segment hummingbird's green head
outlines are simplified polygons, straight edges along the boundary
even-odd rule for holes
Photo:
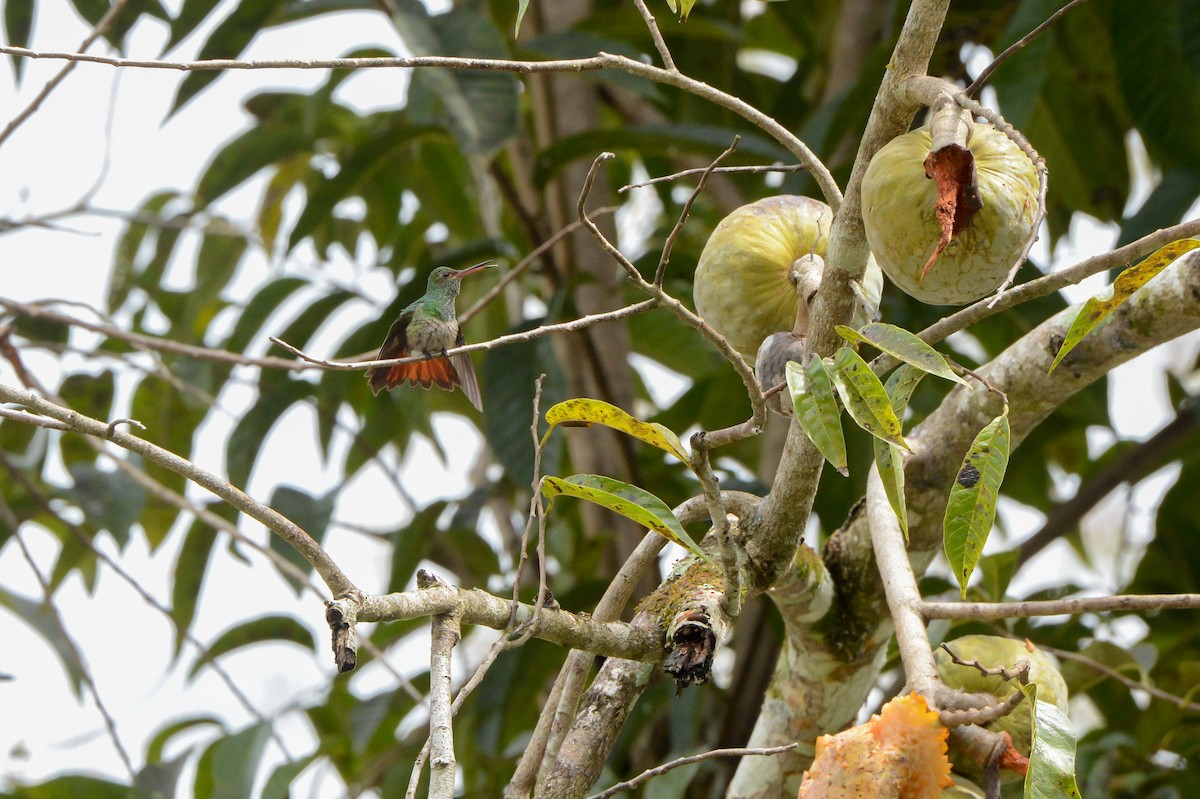
[[[441,266],[434,269],[428,277],[427,290],[431,292],[444,291],[450,290],[454,295],[458,293],[461,279],[470,274],[492,267],[496,264],[489,260],[461,270],[456,270],[449,267]]]

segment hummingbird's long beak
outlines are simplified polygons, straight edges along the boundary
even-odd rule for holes
[[[468,275],[491,267],[496,266],[496,262],[489,260],[455,272],[455,277],[460,279]]]

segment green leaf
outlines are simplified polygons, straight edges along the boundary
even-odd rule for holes
[[[1010,446],[1010,426],[1006,411],[981,430],[971,445],[950,492],[944,522],[944,550],[965,599],[967,584],[985,545],[995,517],[997,499],[1008,461]]]
[[[813,355],[805,368],[795,361],[789,361],[785,368],[787,382],[795,415],[803,430],[822,454],[843,477],[848,476],[847,455],[840,415],[831,378],[823,360]]]
[[[484,355],[479,374],[484,405],[483,424],[487,441],[508,478],[515,485],[524,487],[532,484],[535,445],[529,424],[520,423],[521,418],[531,420],[536,378],[546,373],[541,400],[544,408],[566,397],[566,383],[550,342],[546,337],[487,351]],[[542,472],[557,471],[563,448],[561,437],[542,445]],[[521,332],[538,326],[542,320],[534,319],[509,332]]]
[[[58,393],[71,409],[96,419],[107,420],[111,416],[115,390],[115,377],[112,371],[106,370],[96,374],[73,374],[66,377],[59,386]],[[94,463],[97,456],[96,451],[82,435],[66,435],[59,439],[62,458],[68,468],[79,463]]]
[[[193,678],[207,662],[239,649],[261,643],[288,642],[294,643],[311,652],[315,649],[315,642],[308,628],[292,617],[279,615],[270,615],[257,618],[231,627],[221,634],[206,650],[203,657],[197,658],[189,670],[188,676]]]
[[[1032,709],[1032,744],[1024,787],[1024,799],[1081,799],[1075,776],[1075,763],[1076,741],[1073,727],[1069,718],[1053,704],[1037,700],[1037,684],[1021,686]]]
[[[147,490],[122,470],[103,470],[90,463],[76,463],[67,467],[74,484],[60,494],[75,503],[83,513],[88,523],[99,529],[107,530],[122,548],[128,542],[130,529],[137,521],[147,501]]]
[[[516,133],[519,98],[518,83],[514,75],[495,72],[428,69],[414,73],[409,90],[409,110],[415,122],[442,123],[451,130],[465,152],[489,156]],[[406,44],[416,56],[438,55],[442,56],[510,58],[503,36],[485,15],[470,7],[454,6],[447,13],[430,16],[424,6],[415,0],[399,0],[392,21]]]
[[[164,54],[172,49],[189,34],[216,8],[221,0],[184,0],[178,14],[172,20],[170,26],[170,39],[163,49]]]
[[[658,423],[648,423],[641,421],[617,407],[601,400],[578,398],[558,403],[546,411],[545,418],[549,428],[541,440],[543,445],[556,425],[563,424],[578,426],[603,425],[627,434],[671,454],[690,467],[691,461],[679,438],[673,431]]]
[[[665,0],[672,12],[678,14],[681,21],[686,21],[691,11],[695,4],[696,0]]]
[[[231,14],[216,27],[202,46],[197,56],[198,61],[220,58],[234,58],[239,57],[276,11],[287,0],[240,0],[233,8]],[[193,71],[188,74],[179,86],[169,113],[173,116],[180,108],[217,78],[222,73],[215,71]]]
[[[282,764],[275,769],[265,784],[260,795],[260,799],[289,799],[291,793],[289,789],[292,782],[317,759],[318,754],[314,753],[298,760]]]
[[[280,485],[273,492],[268,504],[277,511],[295,523],[319,543],[323,541],[332,517],[337,489],[332,490],[323,496],[314,496],[292,486]],[[269,540],[269,546],[307,575],[312,569],[311,564],[290,545],[280,537],[272,534]],[[287,572],[280,572],[300,595],[303,589],[303,582]]]
[[[75,799],[130,799],[130,789],[128,785],[113,782],[103,779],[80,775],[67,775],[50,779],[40,784],[23,786],[3,795],[3,799],[61,799],[66,796]]]
[[[514,38],[519,35],[521,24],[529,4],[529,0],[518,0],[518,8],[514,28]]]
[[[551,499],[562,494],[588,501],[613,511],[656,532],[708,562],[712,562],[683,529],[671,510],[661,499],[640,488],[621,481],[599,475],[579,474],[566,479],[549,476],[542,478],[541,489],[543,495]]]
[[[168,743],[177,735],[200,726],[222,726],[220,719],[215,716],[204,715],[185,718],[171,723],[157,731],[147,744],[146,755],[146,762],[151,763],[161,762],[163,758],[163,751]]]
[[[308,396],[313,387],[305,381],[293,380],[285,378],[261,382],[259,399],[238,421],[230,435],[226,447],[226,467],[229,481],[236,486],[246,486],[259,452],[267,435],[275,424],[293,404]]]
[[[1052,373],[1057,366],[1078,343],[1099,324],[1106,319],[1139,288],[1184,254],[1200,246],[1200,239],[1184,239],[1167,244],[1136,265],[1125,270],[1118,276],[1110,288],[1108,299],[1093,297],[1085,302],[1076,315],[1048,373]]]
[[[253,788],[260,761],[271,729],[270,722],[263,722],[252,726],[233,736],[220,739],[208,747],[199,759],[193,791],[195,799],[242,799],[253,795]]]
[[[136,283],[135,277],[138,270],[138,255],[145,241],[155,239],[158,234],[151,222],[141,220],[158,218],[166,205],[180,196],[175,191],[162,191],[151,196],[140,207],[136,215],[129,221],[116,246],[106,299],[106,307],[110,313],[119,310],[128,298],[131,289]]]
[[[881,481],[890,504],[896,514],[907,542],[909,533],[905,494],[905,477],[901,450],[888,442],[873,437],[874,455]],[[893,372],[885,386],[892,408],[898,419],[902,419],[911,395],[926,372],[906,362]]]
[[[190,630],[216,538],[216,531],[197,519],[190,525],[176,561],[172,591],[172,618],[176,625],[176,640],[175,649],[177,657],[182,647],[186,633]]]
[[[912,365],[923,371],[963,385],[968,385],[966,381],[955,374],[943,355],[909,331],[887,323],[872,322],[857,330],[838,324],[835,329],[843,338],[852,343],[866,343],[899,360]]]
[[[270,317],[289,297],[302,288],[308,285],[306,281],[292,277],[283,277],[272,281],[261,287],[242,309],[224,346],[228,350],[240,353],[245,351],[253,339]]]
[[[7,43],[20,47],[27,47],[32,29],[35,5],[32,1],[24,2],[11,0],[4,4],[4,21]],[[13,55],[14,73],[19,83],[25,59]]]
[[[858,426],[875,436],[900,447],[907,451],[909,447],[903,438],[901,424],[891,406],[891,402],[882,384],[862,358],[852,348],[842,347],[835,353],[832,380],[848,413]]]
[[[81,687],[83,683],[84,667],[78,658],[75,648],[69,635],[62,625],[60,617],[52,604],[23,596],[9,591],[0,584],[0,606],[6,607],[15,618],[23,622],[42,637],[45,642],[55,651],[77,698],[81,697]]]

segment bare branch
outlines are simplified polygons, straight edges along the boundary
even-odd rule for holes
[[[588,799],[606,799],[619,793],[634,788],[651,779],[679,767],[711,759],[725,757],[768,756],[790,751],[796,748],[799,744],[793,743],[787,745],[765,748],[734,748],[718,749],[695,755],[685,756],[646,770],[632,779],[619,783],[600,793],[592,795]]]
[[[453,744],[451,688],[451,651],[460,639],[459,613],[453,611],[433,616],[430,670],[430,799],[450,799],[454,796],[455,774],[455,758]],[[410,790],[415,794],[417,779],[410,780]],[[414,776],[419,776],[419,770],[414,767]]]
[[[492,595],[480,589],[470,589],[448,586],[436,586],[428,589],[383,595],[366,595],[335,600],[332,605],[340,607],[350,622],[368,622],[410,620],[448,612],[461,605],[463,624],[486,626],[495,629],[506,629],[510,616],[511,600]],[[587,615],[576,614],[557,608],[546,607],[542,609],[541,622],[535,634],[537,638],[611,657],[619,657],[657,664],[663,657],[661,631],[647,630],[617,621],[600,622]],[[522,602],[516,618],[519,625],[532,617],[533,606]]]
[[[1039,647],[1061,659],[1076,661],[1121,683],[1133,690],[1143,691],[1149,695],[1168,702],[1182,709],[1195,713],[1200,713],[1200,704],[1193,702],[1186,698],[1172,694],[1154,686],[1130,678],[1118,671],[1099,661],[1076,652],[1069,651],[1043,645]]]
[[[268,506],[259,502],[231,484],[182,457],[144,439],[116,430],[110,432],[107,424],[46,400],[33,394],[0,383],[0,401],[17,404],[37,413],[60,421],[79,433],[108,440],[180,475],[208,490],[261,523],[296,549],[314,568],[335,596],[358,590],[322,547],[297,525]]]
[[[491,340],[449,349],[445,353],[450,356],[461,353],[490,350],[511,344],[528,342],[546,335],[583,329],[595,324],[617,320],[653,309],[660,303],[652,299],[611,311],[583,316],[567,322],[544,325],[529,331],[501,336]],[[272,336],[269,340],[307,363],[301,364],[288,362],[292,369],[305,369],[317,367],[334,371],[352,371],[413,362],[422,360],[422,356],[411,356],[403,358],[351,362],[321,359],[307,354],[293,345]]]
[[[0,147],[26,121],[38,110],[46,99],[65,79],[75,67],[76,63],[68,63],[51,80],[46,83],[29,105],[10,121],[0,133]],[[107,10],[78,48],[82,53],[109,30],[117,18],[125,9],[132,0],[117,0]]]
[[[655,46],[666,69],[672,72],[679,72],[660,30],[655,18],[647,6],[644,0],[634,0],[635,5],[645,21]]]
[[[32,59],[42,58],[92,63],[124,68],[161,69],[180,71],[266,70],[282,69],[312,70],[343,69],[409,69],[429,67],[462,70],[502,71],[520,74],[551,73],[578,73],[609,69],[617,69],[683,90],[736,113],[766,133],[787,149],[812,173],[828,204],[836,212],[842,201],[842,194],[830,172],[808,147],[789,130],[771,117],[744,101],[676,71],[652,66],[625,56],[603,53],[588,58],[540,61],[448,57],[296,59],[241,60],[237,59],[216,59],[180,62],[130,59],[65,52],[35,51],[20,47],[0,46],[0,53]]]
[[[1170,594],[1166,595],[1128,595],[994,603],[944,602],[921,602],[918,607],[920,614],[927,619],[988,620],[1109,612],[1145,612],[1150,611],[1200,608],[1200,594]]]
[[[667,175],[651,178],[642,182],[623,186],[618,189],[619,194],[633,189],[646,187],[666,182],[671,182],[689,176],[703,174],[759,174],[783,172],[790,173],[806,171],[806,167],[802,165],[762,165],[758,166],[702,167],[688,169]],[[599,210],[592,213],[598,214]]]
[[[740,135],[736,135],[728,148],[719,155],[701,175],[680,212],[678,220],[666,238],[660,256],[653,283],[657,287],[661,288],[672,248],[677,238],[682,231],[695,201],[701,194],[713,169],[734,152],[740,140]]]
[[[872,464],[867,483],[867,518],[877,565],[896,632],[896,637],[909,688],[923,695],[930,704],[936,704],[937,690],[941,683],[931,651],[924,620],[920,614],[921,599],[913,569],[908,557],[899,523],[885,493],[876,465]]]
[[[998,55],[982,70],[978,76],[962,93],[968,97],[975,98],[996,69],[1041,34],[1066,13],[1086,0],[1071,0],[1036,27]]]

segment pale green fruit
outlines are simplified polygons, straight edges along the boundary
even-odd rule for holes
[[[825,256],[833,214],[824,203],[803,196],[781,195],[759,200],[736,209],[718,224],[704,247],[695,275],[694,296],[697,313],[722,335],[749,361],[753,361],[762,341],[773,333],[793,330],[799,298],[791,277],[793,262],[808,254]],[[864,278],[864,292],[877,306],[881,281],[878,267],[871,260]]]
[[[1037,685],[1037,700],[1052,703],[1066,714],[1068,693],[1066,684],[1053,658],[1035,647],[1031,649],[1022,641],[987,635],[968,635],[949,642],[949,646],[960,659],[968,661],[977,660],[984,666],[990,668],[998,667],[1011,668],[1021,659],[1030,662],[1029,682]],[[1005,681],[999,676],[984,676],[974,667],[955,665],[945,650],[937,649],[934,654],[939,674],[946,686],[970,692],[986,692],[1003,699],[1020,688],[1017,680]],[[1007,732],[1012,736],[1014,747],[1025,756],[1029,756],[1031,741],[1031,711],[1028,700],[1024,700],[1008,715],[988,725],[988,729]]]
[[[924,162],[932,147],[929,129],[916,130],[893,139],[875,154],[862,181],[862,213],[869,245],[884,273],[904,292],[927,304],[963,304],[978,300],[998,288],[1017,259],[1030,234],[1037,211],[1038,181],[1036,168],[1018,146],[988,123],[975,123],[967,143],[975,161],[981,209],[975,213],[969,226],[952,240],[922,280],[919,275],[940,239],[940,227],[935,215],[936,185],[925,174]]]

